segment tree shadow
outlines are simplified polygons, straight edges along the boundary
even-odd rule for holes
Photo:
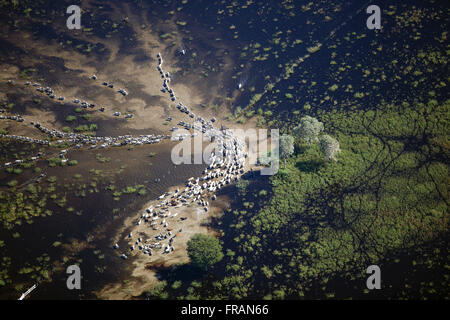
[[[188,264],[179,264],[171,266],[157,265],[146,267],[149,269],[155,271],[155,276],[160,280],[166,280],[169,285],[178,280],[184,281],[192,281],[198,279],[202,277],[204,273],[199,269],[187,263]]]
[[[311,150],[311,147],[305,144],[302,144],[297,142],[296,144],[295,142],[294,149],[295,147],[294,151],[296,155],[303,154],[307,153],[310,148]]]
[[[301,160],[296,162],[295,167],[301,171],[306,173],[317,172],[321,167],[325,165],[325,161],[324,160],[320,160],[315,159],[311,160],[307,160],[301,161]]]

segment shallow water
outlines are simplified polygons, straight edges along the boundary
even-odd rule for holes
[[[387,49],[392,45],[392,38],[377,37],[366,30],[364,12],[351,20],[349,18],[361,4],[348,1],[337,5],[340,11],[327,10],[333,19],[325,24],[323,14],[295,9],[296,17],[288,18],[289,12],[280,5],[261,4],[256,16],[253,9],[242,9],[243,15],[232,15],[230,9],[220,2],[189,2],[176,18],[187,21],[189,32],[181,31],[170,36],[169,40],[158,39],[160,43],[149,43],[153,48],[164,42],[171,66],[180,67],[180,72],[174,74],[174,81],[202,89],[204,104],[219,104],[236,92],[236,83],[242,77],[248,77],[243,90],[231,104],[232,108],[245,107],[254,94],[262,92],[268,75],[273,82],[281,74],[286,62],[304,55],[307,48],[327,38],[332,30],[339,30],[339,38],[354,31],[358,35],[367,34],[366,47],[355,48],[349,43],[339,43],[334,49],[327,46],[335,43],[330,41],[312,58],[307,59],[289,79],[280,81],[275,89],[281,91],[264,96],[264,110],[269,110],[269,101],[277,102],[272,110],[286,116],[284,125],[295,120],[290,111],[309,101],[313,106],[312,115],[319,109],[333,108],[331,102],[322,101],[332,80],[340,81],[339,76],[330,75],[332,69],[324,66],[329,63],[331,53],[336,52],[338,63],[351,63],[351,59],[365,61],[370,43],[376,40]],[[33,224],[15,227],[13,231],[0,229],[0,237],[7,245],[2,254],[13,258],[11,276],[14,281],[13,285],[0,288],[0,298],[14,299],[34,282],[27,276],[12,273],[29,263],[36,265],[36,258],[45,253],[50,254],[51,262],[64,267],[79,260],[83,277],[82,290],[73,292],[66,289],[64,270],[52,273],[52,282],[42,284],[30,295],[31,299],[94,298],[91,292],[107,284],[126,278],[130,261],[122,261],[112,246],[112,238],[127,216],[131,215],[146,202],[158,196],[171,186],[179,184],[191,176],[198,176],[204,166],[188,165],[174,166],[170,160],[171,142],[166,142],[156,145],[135,147],[129,151],[126,147],[74,152],[69,153],[69,159],[78,160],[78,166],[47,168],[45,163],[40,163],[48,177],[57,177],[58,198],[65,194],[68,204],[62,209],[50,200],[46,206],[54,212],[51,217],[35,218]],[[114,73],[115,61],[131,57],[144,73],[154,72],[154,59],[141,47],[146,40],[136,41],[136,32],[129,26],[120,22],[114,34],[109,32],[112,21],[118,22],[130,8],[130,20],[137,19],[137,25],[146,24],[146,32],[159,35],[172,31],[166,22],[173,18],[169,11],[176,11],[177,6],[161,1],[127,6],[128,2],[110,1],[106,4],[95,3],[90,8],[99,19],[93,21],[88,13],[85,24],[93,28],[92,33],[104,41],[110,39],[114,45],[106,48],[100,41],[88,56],[91,60],[80,62],[80,68],[70,68],[62,58],[35,55],[36,49],[25,51],[10,45],[7,37],[14,38],[16,29],[5,29],[0,36],[0,54],[2,62],[15,61],[21,68],[36,67],[40,82],[62,90],[67,89],[82,98],[107,107],[108,113],[117,105],[126,105],[128,100],[118,102],[116,96],[98,83],[94,87],[89,80],[80,81],[79,76],[86,66],[115,74],[111,81],[123,85],[147,106],[154,105],[168,106],[169,102],[147,91],[143,84],[133,79],[139,75]],[[32,40],[43,40],[54,46],[53,40],[65,44],[60,49],[69,54],[82,52],[85,48],[75,49],[78,44],[88,44],[89,36],[82,40],[64,29],[64,20],[59,21],[63,29],[57,31],[51,24],[31,23],[27,25],[23,17],[18,21],[21,27],[27,26],[33,32]],[[39,107],[41,111],[51,111],[59,128],[65,124],[64,119],[73,112],[74,106],[64,106],[36,93],[34,88],[29,88],[28,94],[6,91],[7,100],[15,103],[14,112],[25,114],[35,106],[30,99],[38,96],[43,102]],[[145,134],[160,133],[149,126],[144,130],[129,129],[124,119],[99,119],[94,122],[100,126],[97,135]],[[246,57],[240,56],[249,43],[257,43],[278,52],[279,58],[258,62],[253,61],[251,53]],[[105,188],[112,184],[120,191],[129,186],[144,185],[146,192],[144,196],[122,194],[119,201]],[[365,86],[361,70],[346,70],[344,85],[352,85],[357,92],[362,83],[362,91],[373,90]],[[293,39],[300,39],[304,42],[297,47],[284,49],[271,43],[280,30],[280,40],[290,43]],[[394,94],[406,100],[411,96],[409,91],[388,92],[391,85],[387,82],[372,91],[390,95]],[[18,177],[0,173],[1,182],[11,179],[25,180],[36,175],[26,170]],[[89,247],[73,254],[63,245],[76,241]],[[172,54],[181,42],[188,48],[186,56],[177,58]],[[380,96],[367,96],[362,104],[370,108]],[[76,196],[77,187],[86,183],[86,197]],[[96,177],[90,169],[102,170],[95,187],[88,187]],[[110,158],[109,162],[101,163],[95,158],[97,154]],[[344,101],[354,95],[340,92],[339,100]],[[285,100],[284,92],[293,92],[295,100]],[[235,25],[239,35],[235,40],[230,25]],[[15,284],[26,283],[23,290],[14,289]],[[64,244],[56,248],[51,245],[58,240]],[[395,72],[387,70],[387,77],[395,77]],[[82,174],[81,180],[73,180],[74,174]],[[95,100],[98,93],[102,93],[100,104]],[[26,65],[25,59],[33,59],[33,65]],[[231,69],[220,65],[227,63],[231,59]],[[12,232],[19,232],[20,238],[12,238]],[[54,5],[49,3],[44,9],[51,11]],[[337,29],[344,21],[348,21],[344,29]],[[89,123],[79,118],[77,125]],[[50,185],[44,180],[40,185],[46,188]],[[214,85],[209,84],[204,79],[213,79]],[[283,13],[283,22],[275,21]],[[156,157],[148,157],[150,152],[156,152]],[[73,213],[65,210],[70,206],[74,208]],[[29,101],[21,103],[24,94]],[[224,14],[217,16],[218,10],[224,10]],[[209,76],[203,77],[200,72],[207,72]],[[317,86],[310,87],[312,81],[317,82]],[[69,260],[63,263],[63,256],[67,256]],[[322,4],[327,8],[336,4]],[[155,177],[162,180],[158,183],[154,182]],[[107,267],[103,273],[98,267]],[[109,21],[104,29],[103,20]],[[389,57],[396,58],[395,51]],[[113,55],[117,60],[109,61]],[[430,36],[434,30],[429,27]]]
[[[124,275],[130,260],[124,261],[113,248],[112,238],[115,234],[115,230],[123,225],[123,219],[134,214],[144,203],[161,195],[168,187],[182,183],[192,176],[199,176],[205,165],[183,165],[175,166],[171,164],[170,153],[173,143],[167,141],[160,144],[139,146],[127,152],[124,147],[101,150],[85,150],[69,153],[67,157],[78,161],[79,165],[75,167],[56,167],[48,170],[48,176],[55,176],[63,184],[70,181],[73,174],[82,174],[81,183],[90,181],[90,169],[99,169],[103,172],[113,172],[104,178],[100,178],[97,185],[98,193],[87,193],[85,198],[77,197],[69,187],[62,192],[66,194],[68,206],[74,207],[75,211],[69,213],[53,204],[47,206],[54,211],[52,217],[38,218],[32,224],[13,228],[22,235],[17,239],[13,239],[8,231],[2,231],[0,238],[8,242],[7,255],[15,256],[13,267],[18,270],[26,262],[47,252],[51,258],[62,263],[62,257],[70,254],[61,249],[52,247],[53,242],[71,243],[75,240],[83,243],[87,241],[92,248],[87,248],[72,256],[69,261],[74,261],[76,257],[84,260],[79,264],[83,277],[81,290],[72,292],[67,290],[65,282],[67,277],[64,273],[56,272],[51,283],[43,283],[32,293],[32,299],[93,298],[91,292],[104,284],[117,281]],[[135,194],[122,194],[119,201],[115,201],[110,192],[103,189],[113,181],[119,191],[128,186],[144,185],[147,193],[142,196]],[[99,153],[106,158],[111,158],[110,162],[100,163],[95,157]],[[8,294],[8,290],[2,289],[2,298],[15,298]],[[93,253],[99,249],[105,256],[101,260]],[[101,274],[96,270],[96,266],[106,266],[106,270]],[[126,164],[125,170],[121,173],[117,173],[117,169]],[[67,267],[71,262],[65,262],[62,266]],[[156,153],[154,157],[149,157],[149,153]],[[156,177],[162,180],[155,183]],[[120,209],[113,214],[115,208]],[[75,212],[81,212],[80,216]]]

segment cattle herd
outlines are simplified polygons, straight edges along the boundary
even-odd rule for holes
[[[137,225],[149,225],[145,232],[140,232],[135,236],[130,232],[126,238],[130,245],[127,250],[121,253],[122,259],[127,259],[130,253],[137,252],[150,256],[157,254],[169,254],[175,250],[174,242],[178,234],[183,230],[178,226],[188,218],[178,216],[182,206],[195,206],[204,212],[209,211],[209,201],[216,200],[216,192],[225,186],[237,181],[245,171],[244,165],[247,154],[245,150],[245,143],[233,135],[231,130],[215,128],[216,118],[208,120],[194,114],[183,102],[178,102],[177,109],[186,116],[187,120],[178,122],[178,126],[185,129],[185,133],[177,133],[178,127],[172,127],[173,135],[142,135],[138,136],[126,135],[114,137],[108,136],[95,136],[87,134],[62,132],[56,129],[47,128],[38,122],[31,121],[28,123],[52,139],[42,140],[19,136],[1,134],[0,138],[11,139],[44,145],[68,145],[75,149],[84,147],[93,148],[117,147],[125,145],[137,145],[158,143],[165,139],[177,141],[200,134],[214,143],[214,147],[207,161],[208,167],[204,169],[202,177],[192,177],[187,181],[184,190],[177,189],[172,192],[167,192],[160,196],[156,204],[148,207],[144,212],[139,214],[136,220]],[[158,64],[157,69],[163,81],[161,92],[168,93],[172,103],[177,100],[174,89],[170,87],[171,76],[169,72],[164,72],[162,66],[162,55],[157,53]],[[57,98],[51,87],[43,88],[40,84],[27,81],[25,86],[36,86],[38,91],[53,99]],[[21,115],[6,115],[6,110],[0,110],[0,119],[10,120],[27,123]],[[72,103],[79,104],[84,108],[96,108],[94,104],[75,98]],[[20,163],[27,160],[18,160],[2,165],[8,166]],[[113,90],[114,84],[104,81],[103,85]],[[129,94],[123,88],[117,91],[124,96]],[[64,101],[65,96],[59,96],[57,100]],[[116,242],[112,247],[119,250],[119,246]],[[172,229],[171,224],[178,225],[176,230]],[[91,80],[97,80],[97,75],[92,75]],[[120,116],[120,112],[115,112],[112,116]],[[14,81],[10,80],[8,85],[14,85]],[[125,118],[132,118],[129,113]],[[98,110],[104,112],[105,107]],[[31,159],[38,160],[39,156]]]

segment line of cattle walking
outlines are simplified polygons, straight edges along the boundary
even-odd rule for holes
[[[237,138],[233,136],[231,130],[216,129],[213,125],[215,118],[208,121],[199,116],[195,116],[181,101],[177,106],[178,110],[193,119],[193,124],[181,120],[177,125],[189,130],[199,131],[215,143],[215,147],[208,160],[208,166],[203,172],[203,176],[196,178],[192,177],[188,179],[184,190],[177,189],[173,192],[166,192],[159,197],[159,203],[154,206],[149,206],[136,220],[137,226],[148,225],[148,228],[142,229],[134,239],[132,233],[128,234],[129,252],[138,252],[151,256],[156,253],[169,254],[175,250],[174,241],[182,230],[180,227],[174,236],[168,222],[176,221],[174,224],[183,222],[187,217],[176,218],[182,206],[197,206],[205,212],[209,210],[209,200],[215,200],[217,191],[229,184],[238,180],[245,171],[244,165],[247,154],[245,150],[245,144]],[[172,101],[176,100],[175,91],[169,87],[170,79],[170,72],[164,73],[162,66],[162,55],[158,53],[158,64],[157,68],[163,80],[162,93],[168,92]],[[173,134],[173,140],[181,140],[188,135],[178,134]],[[127,253],[120,254],[123,259],[128,259]],[[118,250],[119,246],[117,242],[113,247]],[[143,237],[148,237],[144,242]],[[176,131],[176,127],[171,130]]]
[[[39,93],[45,94],[51,99],[55,99],[62,103],[66,100],[65,96],[57,96],[52,88],[48,86],[44,88],[41,84],[37,82],[31,83],[30,81],[26,81],[24,86],[29,86],[36,87],[36,91],[41,92]],[[78,98],[74,98],[72,101],[73,104],[78,105],[85,109],[89,108],[93,109],[97,106],[93,103],[90,103],[84,100]],[[120,88],[116,91],[125,97],[130,94],[124,89]],[[105,81],[101,84],[108,88],[114,88],[114,84]],[[128,113],[125,116],[126,119],[133,118],[133,114]],[[107,109],[104,107],[100,107],[97,111],[103,112]],[[98,79],[95,74],[90,77],[93,81]],[[113,115],[116,116],[121,116],[121,112],[114,112]],[[8,80],[8,85],[14,85],[14,81]]]

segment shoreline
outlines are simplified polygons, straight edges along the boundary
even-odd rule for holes
[[[27,89],[21,83],[32,78],[20,79],[19,68],[14,67],[3,75],[4,80],[13,79],[15,84],[7,89],[24,96],[17,100],[21,105],[25,105],[23,112],[28,121],[40,122],[43,126],[60,130],[67,124],[64,120],[64,113],[73,113],[76,106],[69,102],[77,97],[81,100],[92,101],[99,107],[106,106],[107,112],[92,112],[92,121],[101,121],[109,131],[116,122],[119,130],[155,130],[160,134],[170,134],[169,130],[171,126],[185,119],[186,115],[177,111],[174,103],[165,99],[159,88],[162,81],[151,72],[145,73],[139,72],[150,65],[150,70],[156,67],[154,58],[144,65],[131,62],[129,57],[119,55],[116,49],[117,45],[115,41],[100,39],[98,40],[117,54],[110,55],[107,62],[92,67],[93,58],[76,52],[70,55],[59,48],[52,54],[64,59],[64,66],[70,70],[64,77],[58,76],[57,80],[49,80],[44,86],[51,84],[55,91],[66,98],[64,103],[58,104],[49,100],[31,88]],[[256,119],[249,119],[245,124],[237,124],[229,114],[232,102],[239,93],[236,89],[232,94],[233,100],[219,102],[220,107],[216,109],[206,108],[205,105],[211,105],[215,96],[220,95],[219,89],[210,90],[206,81],[197,79],[197,75],[183,74],[183,78],[177,78],[172,88],[191,106],[191,110],[209,119],[216,117],[223,126],[244,128],[255,127]],[[188,218],[181,234],[176,241],[176,250],[168,255],[169,259],[159,259],[151,260],[151,265],[162,264],[168,266],[189,261],[185,248],[190,234],[197,232],[216,235],[216,231],[207,226],[210,219],[220,215],[226,205],[226,196],[219,196],[208,208],[208,212],[198,210],[194,205],[180,210],[179,216],[186,215]],[[143,43],[139,46],[153,56],[160,50],[171,57],[175,49],[159,40],[155,35],[139,32],[139,36],[151,41],[154,45]],[[137,284],[141,276],[155,280],[154,271],[148,270],[148,260],[137,257],[131,276],[136,278]],[[127,97],[117,94],[111,95],[111,90],[101,86],[103,80],[117,81],[116,85],[128,83],[125,88],[131,95]],[[112,284],[92,294],[99,296],[109,293],[113,296],[131,296],[125,292],[112,294],[114,288],[119,291],[126,286]],[[138,211],[125,218],[122,233],[133,227]],[[34,43],[31,48],[41,55],[51,54],[49,47],[57,45],[53,43],[45,48]],[[23,131],[29,132],[34,136],[41,136],[42,132],[28,126],[13,126],[19,129],[19,134]],[[135,114],[132,121],[125,121],[112,115],[113,112],[130,113]],[[24,44],[20,40],[29,32],[23,31],[10,40],[20,47]],[[173,60],[168,69],[172,73],[178,75],[180,68]],[[232,62],[228,57],[222,72],[231,72]],[[40,100],[45,98],[45,107],[31,102],[33,98]],[[172,192],[177,188],[185,188],[179,185],[170,187],[166,192]],[[27,55],[28,66],[36,59]],[[164,123],[168,116],[174,118],[168,125]],[[123,241],[119,232],[115,235],[118,241]],[[214,81],[222,76],[210,77],[208,81]],[[62,66],[55,65],[56,72],[60,72]],[[99,76],[96,80],[88,79],[94,74]],[[158,199],[147,202],[147,207]],[[0,66],[5,69],[9,64],[5,63]],[[76,73],[72,70],[81,70],[81,73]],[[136,75],[131,81],[130,74]],[[122,263],[118,255],[118,263]],[[123,268],[128,274],[128,268]],[[142,83],[142,87],[135,86]],[[180,127],[178,132],[184,130]],[[243,170],[247,171],[247,165]],[[111,62],[115,63],[113,68]]]
[[[217,231],[209,226],[211,219],[219,217],[227,206],[227,196],[225,195],[217,198],[208,212],[199,212],[198,208],[193,207],[183,207],[178,216],[188,218],[181,223],[173,222],[173,229],[177,230],[181,228],[182,230],[177,237],[176,244],[176,250],[167,255],[157,255],[155,254],[151,256],[140,254],[136,250],[128,256],[132,259],[121,261],[124,263],[132,262],[132,271],[129,278],[116,283],[109,284],[94,293],[99,299],[128,299],[137,297],[147,290],[151,288],[160,281],[156,276],[156,271],[151,268],[158,266],[168,267],[189,262],[186,249],[188,241],[193,234],[199,233],[217,236]],[[136,243],[127,236],[131,232],[135,235],[144,236],[148,227],[143,224],[137,226],[135,213],[124,220],[123,226],[119,229],[114,237],[114,241],[119,244],[123,243],[130,246]],[[158,199],[154,199],[144,204],[137,212],[141,212],[150,206],[158,203]],[[179,185],[168,188],[166,192],[170,192],[184,185]]]
[[[188,130],[188,133],[174,135],[171,137],[194,137],[196,130],[214,139],[215,150],[210,155],[210,162],[203,172],[203,176],[197,178],[193,177],[189,178],[185,185],[170,186],[158,199],[154,199],[148,202],[134,214],[125,219],[123,227],[119,230],[114,238],[115,242],[113,246],[119,253],[123,261],[132,256],[133,269],[130,278],[125,285],[124,282],[108,285],[94,294],[103,299],[124,299],[138,296],[158,282],[155,271],[149,269],[157,265],[167,267],[181,263],[188,263],[187,244],[192,235],[199,233],[215,235],[216,231],[208,226],[210,219],[219,216],[227,203],[222,195],[220,199],[216,196],[215,191],[233,183],[249,170],[249,166],[246,160],[248,154],[246,144],[226,129],[216,129],[213,125],[216,120],[207,121],[200,116],[195,116],[184,103],[178,102],[177,109],[192,119],[193,125],[181,121],[177,124]],[[168,92],[173,102],[175,101],[175,91],[169,86],[170,80],[170,73],[164,73],[162,66],[162,57],[159,52],[157,56],[159,63],[157,68],[163,80],[163,93]]]

